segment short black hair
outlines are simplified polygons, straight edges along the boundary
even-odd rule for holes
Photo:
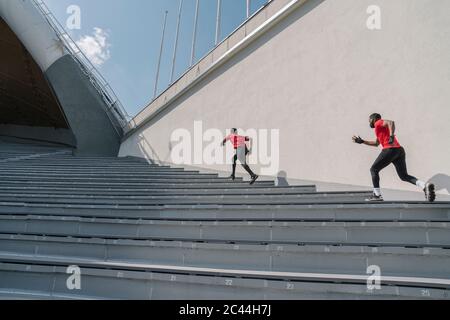
[[[232,132],[237,132],[238,131],[237,128],[232,128]]]
[[[382,118],[382,116],[378,113],[373,113],[370,117],[371,120],[381,120]]]

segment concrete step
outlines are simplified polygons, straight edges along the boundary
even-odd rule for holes
[[[145,162],[136,160],[136,159],[124,157],[95,157],[85,156],[87,157],[81,156],[74,156],[70,154],[71,150],[59,149],[36,149],[36,151],[61,151],[68,152],[68,154],[60,161],[114,161],[118,162],[123,161],[129,162],[144,163],[152,163],[150,162]],[[13,152],[34,152],[26,149],[21,150],[17,150]],[[10,152],[10,150],[0,149],[0,152]]]
[[[68,149],[60,148],[23,148],[19,147],[17,148],[11,147],[7,148],[3,147],[0,143],[0,154],[3,153],[29,153],[27,154],[35,153],[60,152],[64,152],[68,153],[66,157],[72,156],[72,150]]]
[[[92,218],[30,215],[26,216],[0,215],[0,233],[10,234],[57,236],[88,238],[156,240],[205,241],[212,242],[286,244],[302,244],[345,245],[413,247],[427,248],[426,247],[450,248],[450,223],[404,222],[307,222],[261,221],[254,222],[240,221],[176,221],[129,219]]]
[[[30,154],[35,153],[40,153],[53,152],[64,151],[68,153],[69,154],[73,151],[69,149],[57,148],[37,148],[9,147],[4,147],[0,144],[0,153],[26,153]]]
[[[0,288],[0,300],[7,301],[50,301],[56,300],[60,301],[60,300],[64,301],[87,300],[92,300],[87,297],[84,298],[80,296],[79,298],[74,296],[67,296],[49,293],[39,292],[34,292],[31,290],[4,289],[3,289]]]
[[[53,155],[50,157],[46,159],[49,160],[57,160],[66,158],[70,153],[69,151],[53,150],[40,150],[42,151],[30,152],[18,152],[20,151],[12,152],[0,152],[0,156],[5,157],[11,157],[11,158],[28,156],[33,155]],[[28,159],[31,160],[33,159]]]
[[[71,155],[69,150],[65,156],[61,157],[58,158],[57,161],[82,162],[87,162],[85,161],[93,162],[97,161],[104,162],[119,162],[138,163],[151,164],[147,162],[144,162],[129,158],[107,157],[82,157],[84,156],[76,157]],[[60,150],[57,149],[53,150],[46,150],[49,151],[66,151],[64,150]],[[30,153],[29,151],[18,151],[16,152]],[[0,153],[4,152],[6,153],[10,152],[8,151],[3,150],[2,152],[0,148]]]
[[[227,178],[223,178],[198,175],[194,177],[161,176],[134,178],[92,178],[86,177],[82,178],[64,177],[17,177],[0,175],[0,179],[5,183],[14,182],[18,183],[22,182],[26,183],[33,182],[42,182],[42,184],[57,183],[69,184],[78,183],[97,183],[102,184],[115,183],[128,184],[151,183],[159,183],[163,184],[167,183],[182,184],[194,184],[198,183],[207,184],[226,184],[243,183],[243,179],[238,179],[234,182]],[[274,184],[273,181],[260,180],[259,184],[263,183]]]
[[[181,169],[169,169],[165,168],[159,169],[147,168],[149,169],[125,170],[111,170],[106,168],[104,169],[91,170],[75,169],[63,169],[47,170],[43,171],[39,169],[30,169],[28,170],[22,169],[18,170],[14,169],[10,170],[5,170],[1,169],[1,174],[6,174],[11,173],[20,175],[24,176],[29,175],[37,175],[44,176],[47,174],[64,174],[85,176],[93,175],[117,175],[121,176],[146,175],[171,175],[178,174],[191,175],[204,174],[198,171],[185,171]]]
[[[53,165],[43,166],[34,165],[32,166],[27,164],[27,161],[21,159],[21,161],[5,163],[0,163],[0,170],[13,170],[27,172],[43,172],[47,171],[58,172],[71,172],[75,173],[99,171],[100,172],[119,172],[123,173],[134,172],[154,172],[158,171],[177,172],[198,172],[200,171],[189,170],[185,170],[178,168],[163,167],[133,166],[103,166],[99,164],[96,166],[85,166],[81,165],[77,166],[51,166]]]
[[[62,162],[97,162],[95,161],[103,162],[107,162],[128,163],[138,163],[152,165],[157,165],[157,164],[146,162],[140,161],[133,159],[129,158],[109,157],[87,157],[81,156],[77,157],[70,155],[72,154],[68,154],[63,157],[57,158],[57,161]]]
[[[168,167],[148,167],[144,166],[140,167],[132,166],[128,166],[105,165],[99,164],[89,167],[81,165],[54,166],[50,165],[45,167],[37,165],[29,165],[27,160],[22,160],[18,161],[10,162],[8,164],[4,163],[0,163],[0,171],[7,174],[9,172],[17,174],[43,174],[48,173],[85,174],[93,173],[91,172],[107,173],[126,174],[136,172],[188,172],[200,172],[198,171],[191,171],[180,169],[175,169]]]
[[[292,221],[330,221],[343,222],[362,221],[369,222],[382,221],[393,222],[397,221],[424,222],[450,222],[450,203],[436,203],[432,205],[427,203],[413,202],[387,202],[383,204],[349,203],[321,204],[314,203],[289,205],[164,205],[142,206],[94,205],[33,204],[29,203],[13,202],[8,203],[0,202],[0,214],[19,215],[49,215],[106,218],[123,218],[164,220],[237,221],[271,221],[275,220]]]
[[[92,196],[96,195],[103,196],[131,196],[164,195],[170,196],[185,195],[214,195],[218,196],[227,195],[246,195],[250,194],[267,195],[284,195],[306,193],[314,193],[317,191],[315,186],[298,186],[280,187],[240,186],[236,186],[232,188],[209,188],[205,189],[199,188],[184,188],[177,186],[169,188],[154,188],[150,189],[145,187],[140,189],[112,188],[75,188],[71,187],[65,188],[61,187],[57,188],[49,187],[20,187],[2,186],[0,189],[0,194],[15,193],[19,193],[24,195],[31,194],[39,194],[66,195],[70,196],[75,195],[83,195]]]
[[[318,203],[335,203],[341,201],[358,201],[363,202],[372,194],[368,192],[334,192],[324,193],[314,193],[291,195],[224,195],[220,196],[212,195],[184,196],[138,196],[128,197],[106,196],[81,196],[35,195],[9,194],[0,194],[0,202],[21,202],[39,204],[97,204],[102,205],[106,204],[113,205],[140,205],[144,206],[148,205],[187,204],[191,204],[195,205],[202,204],[268,204],[272,205],[279,204],[289,204],[317,202]]]
[[[0,155],[22,155],[43,154],[57,154],[57,157],[54,159],[66,159],[69,157],[71,157],[72,151],[57,149],[50,149],[46,150],[44,149],[31,151],[33,150],[1,150],[0,148]]]
[[[380,267],[384,276],[448,279],[450,284],[450,250],[430,248],[379,247],[308,245],[303,246],[293,245],[231,244],[221,243],[177,241],[150,241],[121,239],[117,240],[56,237],[47,237],[20,235],[8,235],[0,234],[0,256],[5,255],[54,257],[59,259],[72,258],[110,262],[119,262],[189,267],[233,269],[260,271],[285,272],[355,274],[366,274],[368,266],[375,265]]]
[[[210,181],[199,180],[195,182],[191,180],[185,180],[181,181],[171,180],[169,181],[165,179],[141,182],[112,182],[105,181],[101,182],[90,181],[84,182],[79,182],[75,181],[71,182],[63,181],[64,182],[48,181],[43,182],[41,181],[30,181],[26,180],[22,181],[11,180],[9,181],[4,179],[0,181],[0,189],[5,186],[12,186],[29,187],[33,186],[46,187],[61,187],[68,188],[66,187],[89,188],[120,188],[118,189],[127,188],[146,188],[146,189],[155,187],[164,189],[165,188],[175,187],[187,189],[185,188],[196,188],[232,188],[245,186],[248,187],[249,183],[242,181],[234,181],[219,180],[214,182]],[[257,181],[253,187],[261,186],[266,187],[270,187],[275,185],[274,181]]]
[[[149,164],[140,162],[132,161],[112,161],[114,160],[107,161],[95,160],[85,161],[81,160],[63,161],[59,161],[59,158],[47,157],[49,158],[43,158],[29,159],[20,165],[37,166],[45,167],[48,166],[59,166],[63,167],[72,166],[95,167],[99,165],[109,166],[126,167],[147,167],[171,167],[154,164]],[[42,154],[41,152],[37,154]]]
[[[181,169],[157,168],[150,168],[134,169],[120,170],[104,168],[92,169],[88,170],[71,168],[69,169],[56,169],[52,170],[48,169],[42,170],[38,168],[20,169],[14,169],[0,169],[3,174],[7,173],[24,174],[48,174],[46,173],[55,174],[55,173],[62,174],[80,174],[84,175],[95,174],[118,174],[122,175],[159,174],[200,174],[200,171],[189,171]]]
[[[26,158],[23,160],[28,160],[30,161],[38,159],[44,160],[43,159],[47,160],[51,159],[52,161],[55,160],[62,159],[67,156],[68,153],[66,151],[62,151],[54,150],[55,151],[51,151],[29,152],[18,152],[4,153],[0,153],[0,156],[4,158]]]
[[[0,178],[10,179],[15,177],[18,179],[56,179],[60,180],[64,178],[68,180],[75,179],[111,179],[113,182],[115,179],[128,180],[150,179],[154,178],[163,179],[208,179],[231,180],[228,178],[220,177],[216,174],[206,174],[196,173],[194,174],[182,172],[155,173],[137,174],[104,173],[81,174],[63,173],[58,174],[40,173],[4,173],[0,172]]]
[[[73,156],[70,154],[71,150],[51,149],[47,149],[49,150],[42,149],[44,150],[40,150],[40,152],[45,151],[51,151],[49,152],[60,151],[67,152],[67,153],[64,157],[60,158],[59,157],[56,161],[81,162],[88,161],[93,162],[97,161],[106,162],[120,162],[139,163],[143,163],[147,164],[149,162],[143,162],[128,158],[108,157],[77,157]],[[17,151],[15,152],[31,153],[35,153],[28,150],[25,150],[21,151]],[[8,153],[9,151],[0,149],[0,152]]]
[[[21,153],[25,154],[45,152],[67,152],[67,154],[66,158],[70,156],[72,155],[70,154],[73,151],[71,150],[60,148],[35,148],[31,149],[27,148],[3,148],[1,144],[0,145],[0,154],[9,153]]]
[[[447,281],[443,279],[430,279],[395,277],[383,277],[380,290],[367,291],[367,276],[356,275],[288,273],[198,268],[130,264],[124,263],[110,263],[72,259],[41,258],[37,260],[30,257],[5,256],[0,263],[0,293],[9,296],[13,295],[38,299],[43,296],[47,299],[103,299],[158,300],[162,299],[203,300],[258,300],[341,299],[448,299]],[[68,290],[67,285],[67,265],[80,265],[82,277],[81,290]]]
[[[29,153],[31,152],[0,152],[0,157],[3,157],[10,158],[26,156],[38,154],[46,154],[50,152],[51,151],[46,151],[48,152]],[[60,155],[57,157],[61,157],[64,155]],[[52,151],[52,153],[54,152],[56,151]]]
[[[128,162],[104,162],[100,161],[84,162],[80,161],[68,162],[58,162],[54,160],[57,158],[51,158],[47,158],[27,159],[22,162],[17,164],[19,166],[35,167],[46,168],[52,168],[56,167],[67,168],[75,167],[88,168],[96,168],[100,167],[113,168],[162,168],[169,168],[168,166],[164,166],[150,165],[140,163]],[[3,165],[4,169],[5,167],[4,163]]]

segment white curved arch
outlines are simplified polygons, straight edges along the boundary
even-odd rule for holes
[[[66,51],[55,33],[30,0],[0,0],[0,15],[14,32],[24,45],[44,72],[55,62],[68,53]]]

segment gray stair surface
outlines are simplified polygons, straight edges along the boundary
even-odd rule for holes
[[[229,299],[450,299],[450,202],[400,202],[368,203],[364,200],[372,194],[367,190],[344,192],[318,192],[314,185],[288,186],[275,186],[274,181],[262,179],[252,186],[242,178],[232,181],[219,175],[158,165],[134,158],[73,157],[72,150],[59,147],[6,142],[0,139],[0,299]],[[68,266],[77,266],[81,272],[81,289],[70,290],[66,284],[70,276]],[[367,285],[374,265],[381,271],[380,287],[375,289]]]

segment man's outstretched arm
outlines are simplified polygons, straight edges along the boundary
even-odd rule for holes
[[[368,145],[366,146],[378,147],[380,144],[378,140],[374,141],[366,141],[362,139],[362,138],[358,136],[355,136],[352,138],[354,143]]]

